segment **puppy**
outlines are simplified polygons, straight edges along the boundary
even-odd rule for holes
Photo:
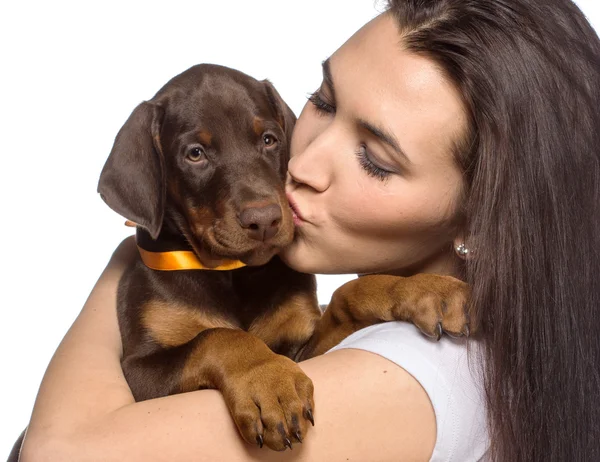
[[[193,67],[172,79],[152,99],[137,106],[118,134],[99,181],[98,192],[112,209],[137,224],[136,238],[140,256],[124,273],[118,288],[118,316],[123,345],[122,368],[136,401],[205,388],[220,389],[242,436],[247,442],[281,451],[302,440],[314,420],[313,385],[294,361],[322,354],[355,330],[377,322],[396,319],[413,321],[427,334],[439,337],[444,329],[459,336],[469,324],[464,309],[467,287],[457,279],[421,274],[413,278],[370,276],[357,279],[337,291],[323,318],[316,299],[314,276],[295,272],[282,263],[276,254],[293,240],[294,226],[284,187],[294,115],[269,81],[258,81],[233,69],[205,64]]]

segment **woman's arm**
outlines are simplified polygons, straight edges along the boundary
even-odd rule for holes
[[[135,403],[121,371],[119,360],[121,345],[116,315],[116,288],[123,270],[135,255],[135,245],[129,238],[119,247],[96,285],[82,311],[59,347],[47,370],[38,395],[21,457],[26,462],[75,460],[80,461],[158,461],[187,460],[202,461],[287,460],[294,461],[345,460],[396,461],[401,459],[428,460],[435,443],[435,416],[427,394],[413,377],[401,368],[379,356],[365,351],[348,349],[338,351],[303,362],[301,367],[313,381],[315,388],[315,425],[306,437],[303,444],[295,444],[293,451],[278,453],[248,445],[241,439],[219,392],[206,390]]]

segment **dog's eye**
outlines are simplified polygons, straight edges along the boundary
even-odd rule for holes
[[[265,145],[265,146],[270,147],[274,145],[277,141],[277,140],[274,136],[269,134],[265,134],[264,136],[263,134],[263,141]]]
[[[198,162],[202,161],[206,159],[206,155],[204,151],[201,147],[196,147],[194,148],[193,148],[188,152],[187,157],[191,162]]]

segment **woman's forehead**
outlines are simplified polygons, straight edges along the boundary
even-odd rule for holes
[[[461,96],[454,86],[446,78],[435,62],[429,58],[409,51],[402,45],[401,38],[395,19],[390,15],[384,14],[369,22],[354,35],[328,59],[335,91],[336,105],[345,116],[369,121],[378,126],[385,126],[395,134],[409,158],[416,161],[422,153],[438,152],[445,155],[465,131],[467,122]]]

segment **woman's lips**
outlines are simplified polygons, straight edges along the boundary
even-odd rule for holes
[[[292,197],[290,193],[287,193],[287,197],[290,207],[292,211],[293,221],[295,226],[302,226],[305,221],[296,203]]]

